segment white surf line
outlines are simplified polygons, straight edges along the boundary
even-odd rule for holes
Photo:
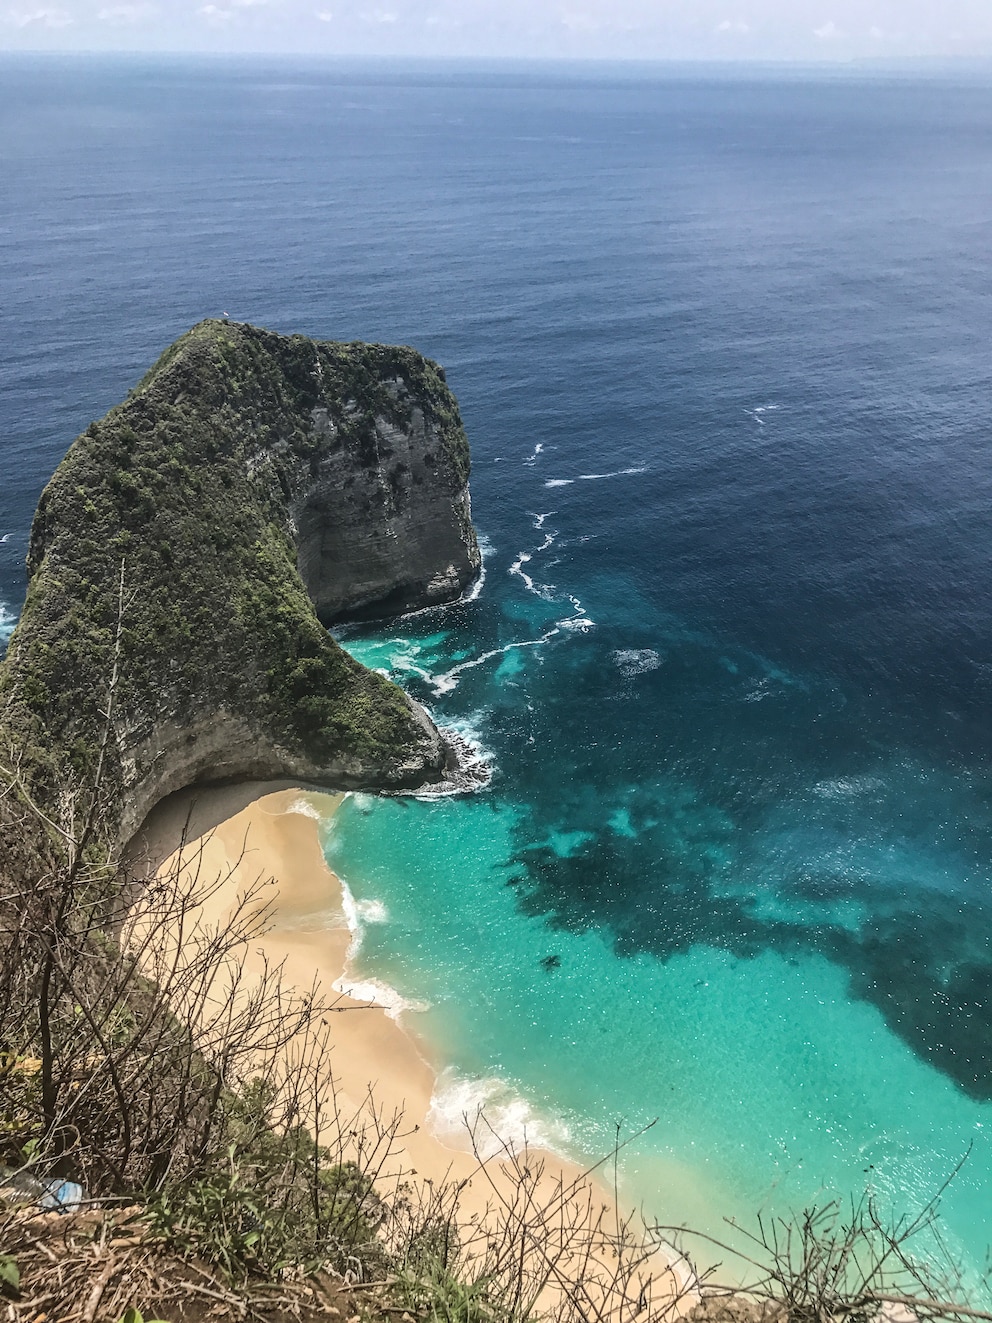
[[[565,629],[582,632],[586,632],[595,627],[595,622],[586,616],[583,604],[578,598],[568,593],[567,598],[573,608],[574,614],[572,618],[556,622],[560,627]]]
[[[573,609],[573,617],[556,621],[554,626],[538,638],[510,643],[463,662],[437,676],[430,676],[422,669],[411,664],[408,668],[429,682],[437,695],[450,692],[458,685],[458,678],[464,671],[475,668],[496,657],[504,655],[512,649],[538,647],[548,642],[563,631],[585,632],[595,627],[595,622],[586,616],[582,602],[572,594],[564,594]],[[545,532],[544,541],[531,552],[520,552],[507,573],[521,578],[527,590],[545,601],[553,601],[554,585],[538,585],[523,567],[531,561],[533,556],[549,549],[556,541],[558,533],[555,529]],[[545,521],[554,511],[533,516],[536,528],[542,528]]]
[[[433,683],[434,676],[430,671],[416,664],[411,657],[404,655],[396,657],[390,656],[390,669],[416,675],[429,684]],[[400,637],[388,640],[388,644],[396,644],[402,647],[410,647],[410,641]]]
[[[580,474],[577,480],[586,481],[600,480],[623,476],[643,474],[647,471],[647,466],[637,466],[626,468],[622,470],[604,474]]]
[[[549,641],[561,632],[561,621],[538,639],[515,642],[486,652],[478,657],[461,663],[433,680],[433,687],[437,695],[451,692],[458,684],[458,676],[465,671],[479,666],[495,657],[503,655],[513,649],[539,646]]]
[[[532,557],[532,553],[521,552],[508,570],[508,575],[516,575],[522,579],[529,592],[536,592],[534,582],[531,576],[521,567],[531,561]]]
[[[744,409],[743,411],[757,423],[762,426],[766,425],[763,416],[767,412],[778,411],[782,407],[774,403],[761,406],[757,406],[752,409]]]
[[[430,1003],[405,998],[398,990],[379,980],[352,977],[351,970],[363,944],[367,924],[388,922],[388,913],[381,902],[374,900],[357,901],[345,879],[338,874],[340,886],[343,918],[350,935],[350,939],[345,958],[345,966],[341,976],[332,983],[332,989],[356,1001],[381,1008],[390,1019],[397,1020],[406,1011],[422,1012],[430,1009]]]
[[[552,628],[536,639],[513,642],[486,652],[478,657],[465,661],[431,680],[436,695],[451,692],[457,685],[460,674],[467,670],[477,667],[494,658],[515,649],[541,646],[565,631],[584,633],[595,627],[595,622],[585,615],[584,607],[579,599],[569,594],[567,598],[573,608],[574,616],[558,620]]]
[[[533,556],[548,550],[555,542],[558,535],[557,531],[546,531],[543,542],[531,552],[520,552],[517,558],[508,569],[508,574],[520,577],[528,591],[541,598],[550,601],[554,592],[554,586],[549,584],[537,585],[531,576],[522,567],[531,561]],[[538,516],[542,523],[547,516]]]
[[[458,599],[458,603],[464,603],[473,602],[477,600],[482,592],[487,576],[487,569],[485,561],[485,555],[483,554],[480,570],[478,577],[465,593]]]
[[[622,476],[638,475],[647,472],[647,466],[636,466],[608,473],[582,474],[570,479],[552,479],[545,482],[544,486],[549,489],[573,484],[577,481],[594,481],[610,479]]]

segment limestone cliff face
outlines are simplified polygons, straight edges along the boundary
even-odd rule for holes
[[[86,817],[97,800],[102,835],[110,846],[125,841],[160,797],[204,780],[290,777],[340,788],[404,789],[440,779],[451,754],[426,714],[399,689],[357,664],[326,633],[325,625],[344,616],[377,616],[453,600],[479,570],[479,553],[470,517],[467,442],[441,370],[410,349],[282,337],[245,324],[204,322],[171,346],[127,400],[77,439],[43,494],[31,533],[28,600],[0,672],[0,752],[18,761],[23,779],[52,816]]]
[[[335,443],[340,431],[325,409],[314,410],[314,429],[324,442],[317,464],[303,467],[293,475],[289,507],[295,525],[300,571],[321,620],[327,625],[340,617],[360,618],[394,614],[456,599],[480,569],[479,553],[472,525],[468,489],[460,467],[452,463],[436,424],[430,421],[400,376],[387,383],[388,394],[406,416],[401,423],[380,415],[372,421],[363,459],[356,464],[353,451]]]

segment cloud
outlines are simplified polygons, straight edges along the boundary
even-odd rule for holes
[[[157,7],[152,4],[143,3],[133,4],[125,3],[107,6],[100,9],[97,14],[97,20],[115,25],[131,24],[157,13]]]
[[[813,29],[813,35],[819,40],[832,40],[840,37],[844,34],[837,26],[833,20],[829,20],[821,26]]]
[[[326,23],[330,23],[333,19],[333,13],[329,11],[314,11],[314,17],[321,22]]]
[[[740,20],[735,21],[727,20],[723,20],[715,29],[717,33],[735,33],[744,34],[750,31],[750,24]]]
[[[233,10],[222,8],[214,4],[210,3],[201,7],[197,12],[205,21],[214,26],[223,26],[234,17]]]
[[[372,24],[385,25],[395,24],[398,20],[398,15],[394,12],[390,10],[374,9],[376,10],[363,12],[360,17],[364,22]]]
[[[7,10],[7,21],[20,29],[35,25],[51,29],[61,29],[69,26],[75,21],[64,9],[56,8],[40,8],[33,10]]]

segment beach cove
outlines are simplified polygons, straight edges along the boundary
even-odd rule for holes
[[[385,1182],[410,1179],[431,1189],[458,1186],[458,1223],[472,1236],[518,1199],[519,1171],[535,1174],[526,1199],[541,1214],[542,1240],[531,1243],[529,1252],[546,1258],[554,1252],[555,1237],[546,1228],[555,1226],[564,1257],[554,1273],[562,1276],[570,1262],[569,1238],[574,1240],[575,1264],[603,1227],[597,1252],[605,1265],[614,1262],[606,1242],[628,1224],[631,1239],[644,1234],[634,1213],[622,1210],[608,1186],[609,1165],[589,1171],[557,1154],[529,1146],[521,1135],[502,1136],[481,1110],[438,1134],[432,1124],[440,1063],[431,1060],[429,1045],[410,1032],[392,997],[349,978],[349,954],[355,943],[354,900],[325,862],[318,829],[331,821],[345,796],[294,787],[244,786],[196,789],[173,796],[155,810],[130,848],[163,882],[193,875],[208,897],[195,913],[196,924],[222,928],[245,894],[252,893],[268,907],[265,925],[243,950],[246,987],[278,968],[282,988],[330,1001],[330,1053],[325,1063],[333,1088],[337,1118],[375,1117],[377,1125],[395,1128]],[[636,1274],[637,1292],[663,1311],[669,1301],[674,1318],[697,1302],[693,1269],[666,1246],[659,1245]],[[598,1276],[586,1263],[587,1287],[594,1292]]]

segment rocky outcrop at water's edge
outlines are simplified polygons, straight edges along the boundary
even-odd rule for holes
[[[442,370],[410,349],[285,337],[242,324],[208,320],[170,347],[128,398],[76,440],[42,495],[32,530],[26,605],[0,670],[0,749],[51,821],[87,818],[97,775],[100,831],[112,847],[125,841],[156,802],[177,789],[208,780],[291,778],[341,789],[402,790],[443,782],[457,758],[426,713],[396,686],[356,663],[326,632],[336,619],[380,616],[454,601],[480,570],[480,557],[470,513],[468,444]]]

